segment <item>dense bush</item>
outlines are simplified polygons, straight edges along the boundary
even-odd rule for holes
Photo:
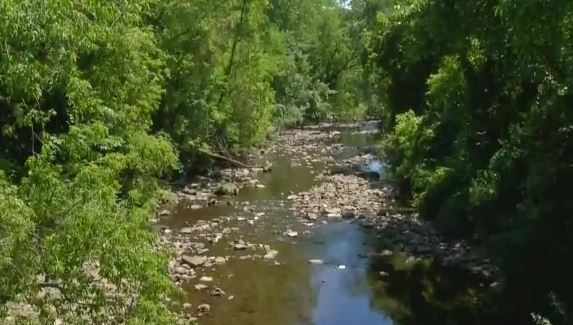
[[[156,251],[156,236],[150,231],[148,222],[160,189],[160,180],[179,171],[181,165],[198,158],[200,149],[222,151],[238,146],[246,147],[261,144],[277,123],[295,124],[310,120],[322,120],[332,115],[338,101],[347,103],[349,113],[336,110],[337,115],[352,114],[356,100],[347,81],[353,58],[347,39],[350,31],[345,11],[336,1],[226,0],[173,1],[141,0],[101,1],[76,1],[6,0],[0,2],[0,229],[0,315],[21,302],[33,303],[40,313],[40,322],[54,322],[56,316],[68,323],[116,323],[122,321],[146,324],[174,323],[162,297],[173,292],[166,273],[166,257]],[[45,287],[60,291],[62,300],[45,304]]]
[[[379,87],[383,90],[384,110],[382,114],[391,132],[385,142],[386,153],[397,176],[411,193],[423,216],[436,221],[439,226],[453,236],[473,235],[486,246],[502,266],[507,288],[516,309],[545,312],[553,322],[570,322],[573,305],[568,303],[552,309],[548,301],[572,302],[573,282],[568,278],[573,269],[569,256],[573,249],[571,237],[573,202],[567,185],[573,178],[572,126],[573,122],[572,68],[573,3],[569,1],[446,1],[412,0],[399,2],[389,14],[378,14],[377,22],[369,29],[372,39],[370,64],[379,76]]]

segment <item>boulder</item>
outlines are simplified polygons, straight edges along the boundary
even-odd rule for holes
[[[182,255],[181,258],[181,262],[195,268],[204,265],[207,260],[207,256],[193,256],[191,257],[186,255]]]

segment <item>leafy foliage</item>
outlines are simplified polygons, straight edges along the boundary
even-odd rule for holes
[[[445,1],[412,0],[399,2],[386,15],[379,9],[375,24],[370,25],[370,69],[376,73],[378,86],[383,92],[384,109],[380,114],[393,131],[386,141],[386,152],[397,175],[411,194],[422,215],[437,222],[442,229],[455,236],[475,235],[499,261],[506,279],[506,288],[517,310],[546,313],[550,322],[570,322],[573,307],[570,303],[557,311],[548,304],[548,296],[553,295],[556,301],[570,302],[573,283],[568,276],[573,269],[568,257],[573,248],[570,234],[572,203],[567,187],[572,171],[571,131],[572,117],[571,74],[573,19],[573,4],[569,1]]]
[[[173,323],[162,297],[172,292],[163,253],[156,251],[155,235],[149,229],[148,221],[163,180],[179,171],[181,164],[196,160],[203,150],[225,151],[230,148],[260,145],[276,126],[322,120],[333,116],[350,117],[360,114],[359,91],[353,84],[359,79],[356,56],[349,43],[353,33],[347,9],[334,0],[215,0],[168,0],[74,1],[6,0],[0,2],[0,155],[0,304],[4,314],[12,303],[33,303],[43,324],[59,318],[67,323],[87,323],[126,322],[146,324]],[[62,293],[57,302],[45,300],[46,287]]]

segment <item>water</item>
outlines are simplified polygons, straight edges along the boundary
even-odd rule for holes
[[[291,158],[279,153],[266,155],[264,159],[273,162],[274,167],[271,173],[260,175],[259,180],[267,187],[243,189],[234,200],[239,204],[233,206],[221,205],[192,211],[181,205],[165,223],[176,230],[200,219],[205,220],[222,217],[235,217],[241,214],[243,203],[249,203],[255,211],[265,212],[265,217],[252,225],[234,220],[229,226],[240,229],[227,239],[209,247],[208,256],[233,256],[226,264],[199,273],[199,278],[204,274],[214,277],[213,285],[221,288],[227,293],[227,297],[212,297],[206,292],[197,292],[192,287],[200,281],[192,281],[185,288],[188,293],[185,300],[193,304],[209,303],[213,312],[200,318],[201,324],[277,325],[308,324],[325,325],[374,324],[482,324],[489,316],[488,309],[481,304],[481,293],[476,281],[453,271],[438,268],[429,261],[413,267],[405,263],[406,257],[398,255],[389,262],[366,257],[382,249],[383,237],[350,221],[332,222],[317,228],[308,234],[305,227],[293,217],[286,197],[290,191],[297,192],[308,190],[316,184],[313,173],[325,165],[318,162],[312,166],[290,166]],[[254,243],[270,245],[279,252],[277,259],[279,265],[261,258],[241,260],[236,257],[247,253],[229,251],[228,240],[239,239]],[[350,148],[363,148],[373,144],[372,132],[343,131],[341,141]],[[385,175],[386,165],[377,159],[364,166],[364,171]],[[288,238],[279,234],[287,229],[292,229],[301,235],[297,238]],[[308,259],[322,259],[323,265],[309,264]],[[383,279],[379,274],[382,270],[389,275]],[[233,300],[226,298],[232,294]]]

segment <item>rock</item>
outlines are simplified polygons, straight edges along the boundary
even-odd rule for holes
[[[381,271],[380,270],[379,275],[381,278],[387,278],[389,275],[387,272]]]
[[[342,218],[342,215],[338,213],[328,213],[326,216],[329,218]]]
[[[193,196],[197,194],[197,191],[195,189],[191,189],[186,187],[187,188],[184,188],[181,192],[184,194]]]
[[[207,261],[207,257],[205,256],[193,256],[191,257],[186,255],[182,255],[181,258],[181,262],[195,268],[198,267],[202,266]]]
[[[181,228],[179,232],[181,234],[192,234],[194,231],[195,230],[191,227],[183,227],[185,228]]]
[[[355,218],[356,215],[355,214],[353,211],[346,211],[342,214],[342,218],[347,219],[351,219]]]
[[[163,217],[168,216],[172,213],[168,210],[163,210],[159,212],[158,215],[158,216]]]
[[[168,228],[164,228],[166,229],[163,229],[163,233],[166,234],[171,234],[172,232],[172,230]]]
[[[296,195],[289,195],[287,198],[287,200],[294,200],[298,198],[298,196]]]
[[[214,262],[216,265],[220,265],[225,264],[227,260],[223,257],[216,257],[214,261]]]
[[[275,259],[278,254],[278,251],[276,250],[271,250],[267,251],[263,258],[269,260]]]
[[[200,281],[205,282],[212,282],[213,280],[213,278],[208,276],[204,276],[200,278]]]
[[[346,266],[344,265],[339,265],[338,268],[340,270],[345,270],[346,268]]]
[[[203,284],[196,284],[194,287],[195,290],[200,291],[208,288],[208,286]]]
[[[291,238],[298,237],[298,232],[294,231],[290,231],[290,230],[286,232],[285,235]]]
[[[210,306],[209,304],[201,304],[197,307],[197,311],[201,313],[206,313],[210,312],[211,307]]]
[[[222,296],[226,294],[223,290],[217,287],[215,287],[212,291],[211,289],[210,295],[213,296],[217,297]]]
[[[192,308],[192,304],[188,303],[184,303],[182,307],[184,307],[182,308],[188,310]]]
[[[190,209],[193,210],[198,210],[203,208],[203,205],[195,204],[194,204],[190,206]]]
[[[385,257],[390,257],[394,255],[394,253],[390,250],[383,250],[380,254],[380,256]]]
[[[324,264],[323,260],[317,259],[311,259],[307,261],[311,264],[320,265]]]
[[[318,215],[315,213],[306,213],[305,218],[312,221],[316,221],[318,219]]]
[[[232,295],[228,297],[228,300],[234,300],[235,297]]]
[[[263,189],[261,188],[265,188],[267,187],[263,184],[256,184],[256,188]]]
[[[221,183],[217,188],[215,192],[216,195],[225,196],[233,195],[237,195],[239,191],[239,189],[236,184],[230,183]]]
[[[233,246],[234,248],[234,250],[242,251],[247,249],[248,247],[247,245],[240,243],[238,243]]]
[[[187,274],[188,272],[189,271],[185,268],[181,266],[178,266],[174,268],[174,272],[177,274]]]

